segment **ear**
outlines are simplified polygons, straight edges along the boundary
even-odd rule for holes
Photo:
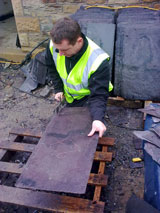
[[[84,40],[83,39],[82,37],[78,37],[77,42],[80,43]]]

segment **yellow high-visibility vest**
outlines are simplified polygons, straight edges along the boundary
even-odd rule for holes
[[[96,44],[91,40],[87,38],[88,42],[88,46],[86,50],[69,74],[67,72],[65,64],[65,56],[60,56],[55,50],[52,40],[50,40],[50,51],[52,55],[58,72],[63,82],[64,86],[64,94],[66,99],[68,103],[72,103],[74,100],[78,100],[82,98],[87,95],[90,95],[90,91],[88,88],[88,80],[90,77],[98,68],[105,59],[109,61],[109,55],[105,52]],[[109,92],[113,89],[113,85],[109,81]]]

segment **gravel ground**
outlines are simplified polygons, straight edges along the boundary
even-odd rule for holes
[[[130,165],[132,157],[142,156],[142,151],[136,150],[133,143],[134,138],[133,131],[135,129],[142,129],[143,115],[135,109],[125,107],[115,105],[109,105],[107,108],[108,110],[106,114],[107,128],[106,136],[113,137],[115,138],[115,144],[112,150],[114,154],[114,158],[112,163],[106,163],[106,172],[109,176],[108,186],[103,190],[102,199],[106,202],[105,213],[125,213],[125,207],[128,200],[132,193],[134,193],[141,198],[143,198],[144,184],[144,175],[143,177],[144,168],[130,168]],[[36,130],[44,131],[45,128],[53,114],[54,111],[58,105],[53,99],[52,95],[44,99],[35,97],[21,92],[12,87],[18,87],[24,82],[24,75],[18,70],[14,70],[11,68],[7,68],[4,72],[2,64],[0,66],[0,78],[4,83],[0,82],[0,130],[1,140],[9,140],[9,131],[14,127],[29,128]],[[0,203],[0,213],[4,212],[7,213],[26,213],[24,212],[33,213],[44,212],[8,204]],[[9,175],[0,174],[0,179],[1,183],[7,183],[7,178],[9,178],[10,185],[13,185],[17,177],[16,175],[8,176]],[[44,88],[42,87],[32,92],[36,96],[40,96],[40,94]],[[20,160],[23,164],[27,157],[27,156],[20,156]],[[14,162],[17,159],[13,159]]]

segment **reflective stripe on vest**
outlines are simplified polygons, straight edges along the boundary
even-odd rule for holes
[[[64,92],[67,102],[71,103],[75,99],[79,100],[85,96],[90,94],[90,90],[88,88],[88,80],[90,77],[98,68],[105,59],[109,59],[109,55],[103,51],[100,47],[88,38],[87,39],[89,44],[86,51],[84,53],[68,75],[66,70],[65,61],[65,56],[60,56],[59,53],[56,53],[52,41],[50,41],[50,50],[52,55],[58,72],[63,82],[64,86]],[[113,89],[111,82],[109,84],[109,91]]]

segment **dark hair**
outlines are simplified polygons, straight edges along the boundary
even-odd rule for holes
[[[50,33],[52,39],[54,43],[59,44],[60,44],[63,39],[67,39],[68,40],[70,44],[74,45],[76,42],[78,37],[81,36],[81,30],[79,24],[74,20],[68,17],[64,17],[66,18],[59,19],[55,24],[53,28]]]

